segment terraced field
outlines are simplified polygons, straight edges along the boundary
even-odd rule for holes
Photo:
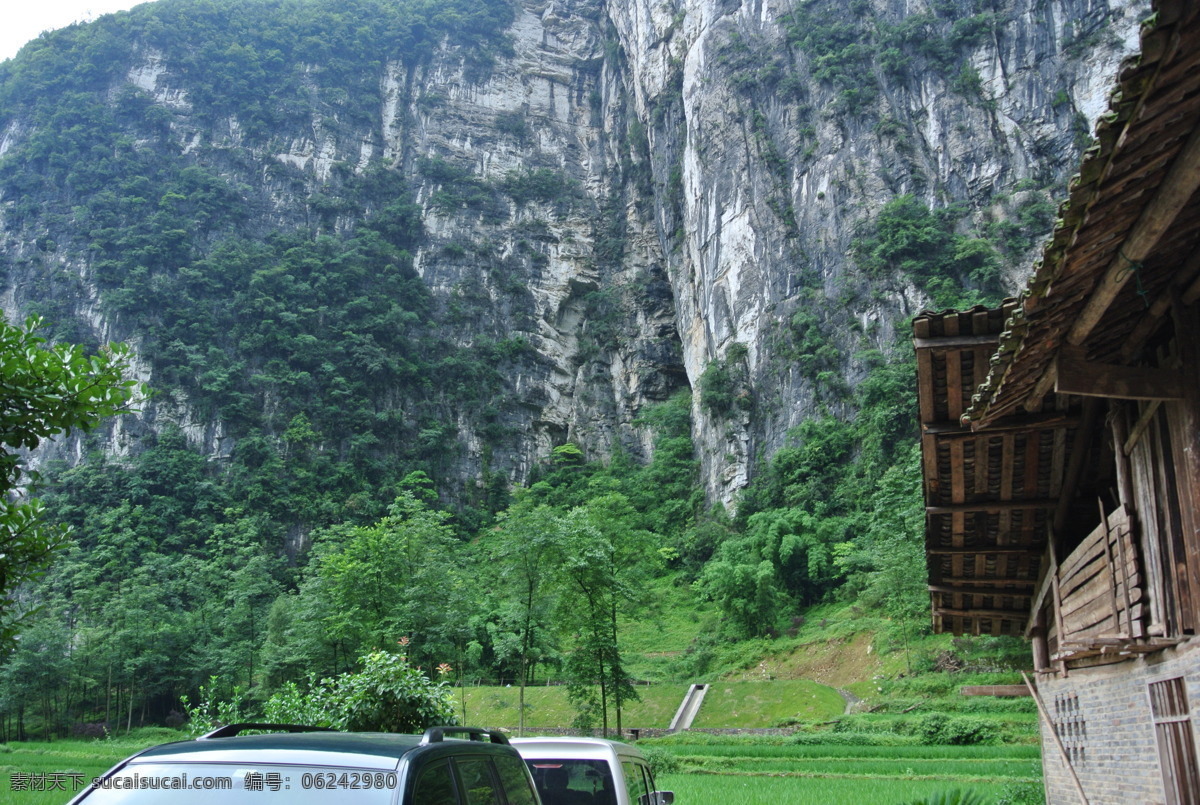
[[[662,765],[675,770],[661,775],[663,787],[675,790],[679,802],[720,802],[724,805],[771,805],[782,802],[804,805],[870,804],[893,805],[955,789],[971,790],[997,803],[1040,803],[1042,787],[1038,746],[882,746],[770,745],[734,738],[727,743],[689,743],[684,735],[667,739],[643,741],[642,746],[669,757]]]

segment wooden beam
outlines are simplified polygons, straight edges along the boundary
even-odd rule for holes
[[[1029,612],[1022,610],[976,609],[964,610],[960,609],[934,608],[934,614],[944,616],[980,618],[1001,618],[1013,620],[1023,620],[1029,618]]]
[[[1142,412],[1126,440],[1120,446],[1125,456],[1131,455],[1137,444],[1153,420],[1161,404],[1162,400],[1152,400]]]
[[[1162,317],[1171,309],[1172,302],[1187,285],[1187,290],[1183,290],[1184,304],[1190,304],[1185,297],[1194,291],[1200,296],[1200,249],[1195,249],[1182,267],[1175,273],[1167,287],[1145,313],[1125,342],[1119,354],[1122,363],[1128,363],[1138,356],[1147,342],[1160,325]]]
[[[1056,511],[1048,538],[1048,543],[1052,544],[1055,534],[1062,533],[1070,512],[1070,508],[1080,482],[1087,457],[1090,452],[1090,436],[1098,415],[1099,403],[1096,398],[1086,398],[1083,404],[1082,423],[1076,432],[1073,440]]]
[[[1032,598],[1033,594],[1030,589],[1014,589],[998,587],[977,587],[973,586],[959,587],[942,584],[930,584],[927,589],[931,592],[953,595],[969,595],[993,597],[1005,597]],[[996,584],[996,579],[991,581]]]
[[[1137,647],[1145,645],[1144,641],[1132,639],[1126,636],[1087,636],[1076,640],[1064,641],[1060,646],[1063,651],[1107,647],[1131,650]],[[1155,646],[1160,648],[1163,646]]]
[[[1080,418],[1062,413],[1038,414],[1037,415],[1005,417],[978,429],[958,424],[945,423],[927,424],[923,426],[923,434],[936,436],[940,439],[951,438],[978,438],[1005,433],[1068,427],[1078,424]]]
[[[959,695],[968,696],[1020,697],[1032,696],[1030,692],[1025,685],[980,685],[976,686],[961,686]]]
[[[1052,599],[1052,608],[1055,619],[1055,630],[1059,644],[1066,638],[1067,634],[1063,617],[1062,602],[1058,569],[1054,573],[1050,574]],[[1059,564],[1056,551],[1056,532],[1052,531],[1048,537],[1048,549],[1050,553],[1051,564],[1057,568]],[[1064,679],[1067,674],[1067,668],[1065,662],[1060,660],[1058,664],[1058,672]]]
[[[1139,267],[1140,263],[1151,253],[1164,233],[1168,230],[1200,184],[1200,128],[1196,128],[1173,161],[1155,195],[1143,208],[1139,218],[1120,247],[1067,336],[1068,343],[1078,346],[1082,344],[1099,322],[1116,296]]]
[[[918,403],[921,422],[932,422],[935,417],[934,382],[933,355],[928,351],[917,351]]]
[[[1174,400],[1183,398],[1184,391],[1177,371],[1146,367],[1132,367],[1086,361],[1081,359],[1077,351],[1063,348],[1056,359],[1056,377],[1054,388],[1057,393],[1094,397],[1148,400]]]
[[[971,503],[957,503],[927,506],[925,510],[927,515],[963,513],[998,512],[1056,508],[1059,502],[1055,500],[1018,500],[1014,501],[983,501]]]
[[[1044,397],[1055,386],[1057,362],[1052,360],[1022,405],[1028,413],[1035,413],[1040,410]]]
[[[1045,625],[1044,612],[1039,609],[1032,612],[1030,621],[1025,633],[1025,637],[1031,637],[1031,646],[1035,671],[1042,673],[1050,668],[1048,644]]]
[[[1117,603],[1116,593],[1119,586],[1125,589],[1126,616],[1131,620],[1132,616],[1129,600],[1128,580],[1130,575],[1129,570],[1123,563],[1119,569],[1122,577],[1118,578],[1118,568],[1116,562],[1112,559],[1111,546],[1111,533],[1102,499],[1097,498],[1097,503],[1101,522],[1099,527],[1103,530],[1102,549],[1105,567],[1109,575],[1112,588],[1112,595],[1108,597],[1109,609],[1114,622],[1114,627],[1120,637],[1129,637],[1128,632],[1123,632],[1121,628],[1121,610]],[[1121,537],[1118,532],[1117,541],[1120,542]]]
[[[1036,586],[1036,592],[1031,607],[1031,611],[1034,616],[1027,625],[1024,636],[1029,638],[1036,624],[1040,622],[1038,614],[1042,608],[1046,596],[1050,591],[1053,581],[1057,576],[1058,566],[1054,555],[1048,544],[1042,561],[1038,580]]]
[[[999,344],[999,334],[984,334],[982,335],[967,335],[921,338],[913,338],[914,349],[946,349],[968,347],[990,346]]]
[[[989,578],[971,577],[952,577],[940,577],[937,583],[948,584],[965,585],[969,586],[976,585],[1017,585],[1027,589],[1035,586],[1035,581],[1030,579]],[[964,589],[959,589],[954,592],[969,592]]]
[[[1177,465],[1178,492],[1185,559],[1191,592],[1193,627],[1200,623],[1200,590],[1195,589],[1200,576],[1200,516],[1196,513],[1200,503],[1200,451],[1196,448],[1200,439],[1200,389],[1196,388],[1200,380],[1200,311],[1193,306],[1184,306],[1181,301],[1175,301],[1171,307],[1181,367],[1180,371],[1186,396],[1184,404],[1174,407],[1171,428]]]
[[[975,548],[939,548],[927,549],[926,553],[930,555],[1017,555],[1038,556],[1040,551],[1030,547],[977,547]]]

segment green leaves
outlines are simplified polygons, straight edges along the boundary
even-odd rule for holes
[[[75,429],[91,430],[104,418],[127,410],[140,389],[135,381],[125,379],[130,353],[126,346],[112,344],[92,356],[75,344],[50,345],[36,333],[42,324],[39,318],[29,318],[21,328],[0,320],[0,513],[0,643],[9,643],[19,625],[12,620],[15,587],[41,574],[54,552],[62,548],[70,531],[65,527],[42,523],[43,508],[37,500],[18,502],[12,495],[22,476],[18,451],[36,448],[43,439]]]
[[[130,353],[125,345],[111,344],[95,355],[88,355],[80,346],[68,344],[49,345],[35,332],[43,326],[40,319],[31,316],[21,328],[0,321],[0,441],[5,449],[35,448],[44,438],[76,428],[86,430],[93,428],[104,418],[126,410],[135,397],[136,382],[125,378]]]
[[[311,682],[307,690],[294,683],[288,683],[267,701],[264,708],[264,718],[269,722],[326,726],[352,731],[375,731],[399,733],[420,732],[431,726],[457,724],[451,688],[441,681],[434,681],[410,664],[406,656],[382,651],[373,651],[360,658],[361,670]]]
[[[1000,258],[990,240],[958,234],[954,230],[955,208],[933,211],[912,195],[903,195],[890,200],[880,211],[868,233],[854,243],[855,257],[860,267],[871,277],[880,278],[890,273],[898,274],[922,288],[933,297],[936,304],[945,307],[967,307],[999,294]]]

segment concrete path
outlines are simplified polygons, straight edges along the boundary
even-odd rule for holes
[[[834,688],[844,700],[845,704],[844,713],[847,714],[851,713],[854,705],[863,700],[847,690],[839,688]]]
[[[669,727],[669,731],[689,729],[702,703],[708,688],[708,684],[693,684],[684,698],[675,715]]]

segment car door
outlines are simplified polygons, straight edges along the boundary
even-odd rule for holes
[[[496,771],[505,793],[509,805],[539,805],[538,799],[530,773],[523,760],[518,757],[499,756],[494,758]]]
[[[490,758],[481,754],[455,757],[453,762],[459,777],[463,798],[463,805],[506,805],[502,788],[498,781]]]
[[[622,762],[622,769],[626,782],[626,787],[631,805],[667,805],[675,800],[671,792],[659,792],[648,764],[638,760]]]
[[[628,800],[631,805],[637,805],[643,801],[642,797],[650,792],[642,765],[630,760],[622,760],[621,766]]]
[[[458,793],[448,759],[439,762],[433,763],[421,770],[413,790],[412,802],[422,805],[459,805]]]

